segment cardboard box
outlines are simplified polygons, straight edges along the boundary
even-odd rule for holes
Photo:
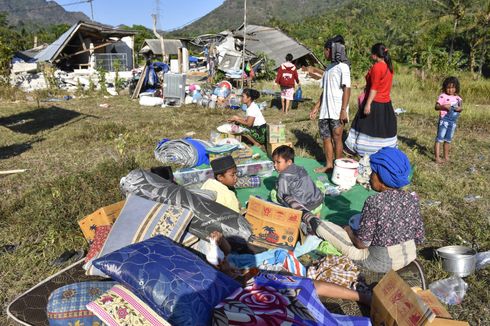
[[[267,127],[268,127],[267,132],[267,139],[268,143],[274,144],[275,143],[282,143],[286,142],[286,126],[282,124],[268,124]]]
[[[302,212],[294,209],[284,207],[250,196],[247,209],[247,213],[245,217],[252,225],[252,244],[265,248],[283,248],[292,249],[295,245],[298,239],[298,233],[301,220]]]
[[[376,286],[373,291],[373,297],[371,307],[371,321],[374,326],[390,326],[395,325],[406,326],[429,325],[441,325],[458,326],[469,325],[468,323],[452,320],[450,315],[447,311],[437,299],[430,291],[423,291],[417,295],[409,286],[395,271],[389,271]]]
[[[125,200],[123,200],[114,204],[100,208],[91,214],[86,216],[82,219],[78,221],[78,223],[82,231],[85,238],[90,242],[94,239],[96,227],[103,225],[112,225],[117,218],[125,203]]]
[[[293,146],[292,142],[284,142],[280,143],[268,143],[266,147],[267,147],[267,153],[269,157],[271,157],[274,150],[278,147],[284,145],[288,146],[292,148]]]

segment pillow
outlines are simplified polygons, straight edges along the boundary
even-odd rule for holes
[[[252,234],[250,223],[242,216],[238,213],[220,204],[200,196],[195,195],[183,187],[172,183],[152,173],[149,173],[141,169],[132,170],[126,177],[121,178],[121,190],[126,194],[134,194],[152,200],[168,204],[175,205],[191,210],[194,216],[189,226],[189,232],[202,239],[206,238],[214,231],[220,231],[228,241],[245,244]]]
[[[135,326],[172,326],[124,286],[118,284],[113,287],[96,300],[87,304],[87,309],[89,310],[99,318],[106,324],[110,326],[128,325]]]
[[[86,305],[100,296],[117,283],[109,281],[105,282],[83,282],[66,285],[55,290],[50,294],[46,311],[50,326],[83,325],[92,325],[101,324],[100,319],[87,309]]]
[[[97,258],[126,246],[149,238],[159,234],[165,235],[177,242],[192,242],[189,237],[193,238],[197,241],[196,237],[189,235],[187,239],[184,237],[185,231],[193,215],[190,210],[167,204],[158,203],[132,194],[127,200],[118,218],[113,225],[108,236],[99,253],[93,259]],[[105,275],[93,267],[90,260],[84,267],[87,271],[88,275],[104,276]]]
[[[91,244],[88,252],[84,260],[85,263],[89,262],[92,259],[98,255],[98,254],[101,250],[109,234],[111,227],[111,225],[101,225],[96,228],[94,238]]]
[[[214,306],[236,290],[240,288],[240,284],[221,272],[215,269],[203,261],[199,257],[165,237],[160,235],[153,238],[126,247],[116,251],[94,261],[94,266],[124,285],[150,306],[154,310],[172,324],[179,325],[209,325]]]

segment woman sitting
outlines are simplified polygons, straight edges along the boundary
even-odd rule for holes
[[[236,123],[244,126],[250,129],[242,135],[250,141],[251,141],[253,145],[258,146],[265,144],[266,140],[266,132],[267,130],[266,121],[261,111],[258,106],[254,101],[260,97],[260,93],[256,90],[247,88],[243,90],[242,97],[242,101],[247,107],[246,112],[246,116],[243,118],[236,115],[227,120],[229,122]]]
[[[424,228],[420,210],[419,200],[415,193],[410,193],[400,189],[409,183],[410,164],[406,154],[395,148],[385,147],[370,157],[372,172],[370,182],[372,189],[379,193],[368,198],[365,203],[360,218],[359,228],[355,231],[349,226],[343,228],[330,222],[322,221],[311,214],[305,214],[303,218],[310,232],[314,232],[319,237],[328,241],[346,256],[370,270],[377,272],[387,272],[391,269],[397,270],[403,268],[416,259],[416,244],[422,243],[424,239]]]

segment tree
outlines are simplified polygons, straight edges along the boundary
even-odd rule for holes
[[[454,48],[454,42],[456,35],[457,29],[459,24],[464,17],[468,8],[472,5],[470,0],[432,0],[437,6],[441,18],[449,17],[453,17],[453,26],[449,52],[449,59],[451,59],[453,54]]]

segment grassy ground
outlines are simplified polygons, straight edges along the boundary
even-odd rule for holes
[[[228,110],[208,110],[193,105],[179,108],[143,108],[125,97],[103,98],[94,97],[55,103],[37,103],[33,101],[1,102],[0,107],[0,170],[28,168],[26,173],[0,177],[0,247],[11,244],[17,247],[11,252],[0,249],[0,302],[3,308],[0,314],[0,325],[8,324],[5,318],[4,307],[18,294],[58,270],[50,263],[66,250],[87,248],[76,221],[99,207],[121,199],[118,187],[119,179],[138,165],[147,168],[157,165],[152,152],[156,143],[163,137],[177,138],[192,130],[197,138],[208,138],[211,130],[233,113]],[[430,248],[453,244],[461,244],[473,246],[481,251],[490,250],[490,207],[489,203],[490,143],[490,81],[462,80],[462,95],[465,105],[451,153],[451,162],[444,165],[436,165],[433,161],[433,140],[435,136],[437,116],[433,108],[439,89],[439,81],[419,82],[409,73],[396,76],[393,92],[394,106],[405,108],[408,112],[399,117],[400,146],[409,156],[416,168],[411,188],[418,192],[423,202],[438,201],[438,205],[423,205],[423,211],[428,239],[420,249],[420,257],[430,282],[447,277],[438,262],[429,259]],[[313,104],[306,102],[286,116],[273,109],[267,109],[264,114],[268,122],[282,122],[287,124],[289,137],[294,143],[299,155],[322,158],[322,154],[316,124],[308,119],[308,112]],[[473,325],[489,325],[490,315],[489,267],[467,278],[469,289],[463,304],[448,308],[455,318],[469,321]],[[307,86],[304,90],[305,97],[318,97],[318,89]],[[477,195],[483,198],[467,203],[464,196]],[[359,93],[359,89],[353,89],[352,104]],[[110,108],[98,107],[103,103],[110,103]]]

